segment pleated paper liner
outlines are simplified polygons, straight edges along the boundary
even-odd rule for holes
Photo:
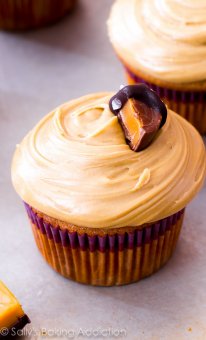
[[[184,213],[184,209],[171,216],[151,224],[145,225],[142,229],[134,227],[124,228],[123,233],[109,233],[104,235],[100,234],[93,235],[89,233],[80,233],[68,230],[70,228],[64,230],[59,227],[55,227],[37,214],[29,205],[25,204],[37,246],[45,259],[57,272],[68,278],[81,283],[102,286],[122,285],[135,282],[155,272],[165,264],[171,256],[175,248],[182,224]]]
[[[0,28],[8,30],[20,30],[36,28],[56,22],[58,20],[68,13],[71,9],[72,10],[77,0],[0,0]]]
[[[170,109],[176,112],[182,116],[195,126],[199,132],[203,134],[206,133],[206,91],[202,90],[203,91],[196,91],[190,90],[186,91],[171,89],[159,86],[153,83],[149,82],[141,77],[135,74],[129,69],[125,66],[126,72],[126,76],[129,84],[144,83],[146,84],[155,91],[156,91],[161,98]]]

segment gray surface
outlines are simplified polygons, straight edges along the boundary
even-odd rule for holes
[[[10,164],[15,145],[40,118],[60,103],[90,92],[118,89],[119,85],[124,82],[122,69],[113,52],[107,39],[105,22],[108,15],[111,0],[82,0],[77,10],[70,16],[55,26],[41,30],[22,34],[0,33],[0,175],[0,211],[1,215],[0,226],[0,277],[11,289],[21,301],[33,324],[26,329],[34,328],[33,335],[28,335],[25,339],[35,339],[34,331],[39,332],[40,328],[70,330],[70,339],[74,330],[77,339],[87,339],[76,335],[80,329],[127,329],[127,339],[180,339],[206,339],[206,263],[205,259],[206,239],[204,217],[205,219],[205,201],[206,187],[188,207],[182,233],[175,254],[166,267],[153,276],[139,283],[122,287],[106,288],[95,288],[81,285],[67,280],[55,273],[44,261],[36,248],[21,202],[12,188],[10,180]],[[59,338],[56,334],[53,339]]]

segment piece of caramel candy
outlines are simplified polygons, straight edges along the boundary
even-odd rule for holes
[[[111,110],[118,118],[124,132],[126,140],[130,147],[134,151],[140,151],[146,148],[152,141],[161,127],[166,123],[167,111],[166,107],[155,92],[143,84],[138,84],[136,85],[132,85],[126,86],[119,91],[116,95],[111,98],[109,105]]]
[[[3,283],[4,282],[0,281],[0,337],[10,336],[14,335],[17,330],[22,329],[27,323],[31,323],[28,317],[24,312],[20,304],[16,298]]]

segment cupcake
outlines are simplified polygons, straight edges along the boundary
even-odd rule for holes
[[[12,179],[14,187],[24,203],[38,248],[51,267],[64,276],[81,283],[104,286],[121,285],[137,281],[155,272],[167,262],[174,250],[180,231],[186,205],[202,187],[205,175],[205,149],[201,138],[195,128],[179,115],[167,109],[156,93],[143,84],[124,86],[118,93],[95,93],[67,102],[48,114],[33,128],[16,148],[12,163]]]
[[[144,83],[157,92],[168,107],[177,112],[189,121],[202,133],[206,133],[206,5],[202,0],[192,1],[146,0],[142,1],[138,0],[116,0],[112,8],[108,24],[109,36],[117,55],[123,64],[129,84],[134,84],[140,82]]]
[[[8,30],[21,30],[35,28],[50,24],[57,21],[73,8],[76,0],[19,0],[0,0],[0,28]]]

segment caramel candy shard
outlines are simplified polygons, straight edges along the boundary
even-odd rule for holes
[[[7,336],[11,330],[12,329],[16,330],[21,329],[28,323],[30,323],[30,321],[26,314],[24,312],[20,304],[16,298],[3,283],[4,282],[0,281],[0,333],[5,339],[6,334]],[[6,331],[8,330],[8,334],[4,333],[3,334],[3,330]],[[2,334],[1,333],[2,330]]]
[[[160,113],[146,106],[147,105],[134,99],[128,99],[127,103],[123,107],[118,114],[118,117],[125,134],[125,137],[130,147],[134,151],[140,151],[146,148],[152,141],[156,134],[159,129],[161,123],[162,117]]]
[[[140,151],[146,148],[152,141],[161,127],[165,124],[167,116],[167,111],[166,107],[155,92],[145,85],[143,84],[133,85],[125,86],[112,97],[109,104],[110,109],[118,118],[124,132],[125,138],[130,147],[134,151]]]

